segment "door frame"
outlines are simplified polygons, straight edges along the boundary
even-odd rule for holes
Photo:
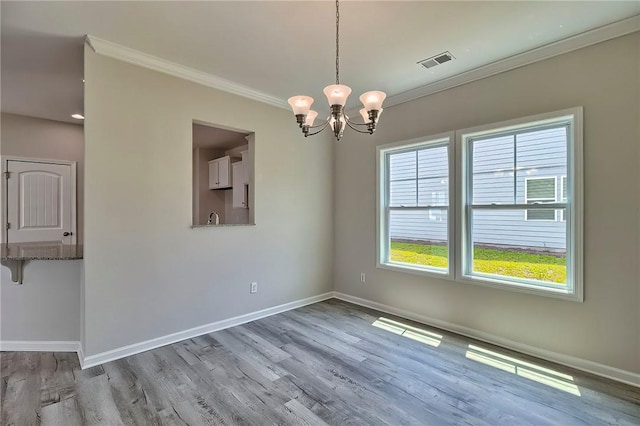
[[[77,244],[77,212],[78,208],[77,203],[77,162],[75,161],[52,159],[48,159],[2,155],[0,158],[2,173],[2,197],[3,207],[1,213],[1,234],[3,243],[8,243],[8,234],[7,230],[8,214],[9,205],[8,204],[8,180],[6,176],[9,161],[28,162],[62,165],[69,165],[71,168],[71,229],[71,244]]]

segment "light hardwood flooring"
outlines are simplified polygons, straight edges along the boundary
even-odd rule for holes
[[[609,424],[640,425],[640,390],[408,321],[336,300],[329,300],[215,333],[195,338],[81,371],[75,353],[3,352],[1,362],[2,390],[1,425],[167,424],[172,425],[261,425],[282,424],[437,425],[456,424],[479,425],[600,425]]]

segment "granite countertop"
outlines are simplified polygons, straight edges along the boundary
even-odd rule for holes
[[[217,224],[219,225],[213,224],[192,225],[191,228],[210,228],[223,227],[244,226],[255,226],[255,224],[248,224],[245,223],[241,224]]]
[[[14,260],[71,260],[83,258],[83,246],[74,244],[73,245],[54,242],[31,242],[27,243],[17,243],[1,244],[1,261]]]

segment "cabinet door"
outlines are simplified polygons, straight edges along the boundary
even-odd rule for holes
[[[244,168],[243,178],[244,184],[248,185],[249,183],[249,168],[250,170],[249,163],[249,158],[248,151],[242,151],[241,153],[242,157],[242,161]]]
[[[219,162],[216,160],[209,162],[209,189],[217,189],[219,186]]]
[[[232,204],[233,208],[247,208],[246,197],[246,187],[243,182],[244,167],[242,162],[237,162],[232,164],[233,176]]]
[[[231,165],[229,156],[226,156],[218,159],[218,188],[228,188],[232,186],[231,179],[231,169],[230,165]]]

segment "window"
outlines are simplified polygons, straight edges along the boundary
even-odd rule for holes
[[[556,189],[557,181],[556,177],[542,177],[540,178],[525,178],[525,203],[528,204],[554,203],[556,200]],[[556,221],[556,210],[551,210],[527,209],[525,212],[525,220],[530,221],[536,220],[541,221]]]
[[[580,109],[547,115],[522,119],[459,132],[459,146],[462,151],[462,176],[460,188],[462,194],[459,278],[483,284],[582,300],[581,276],[581,200],[571,199],[568,189],[579,185],[581,168]]]
[[[378,147],[378,267],[441,277],[453,280],[573,300],[582,300],[582,108],[567,110],[454,132],[457,142],[454,147],[452,134],[443,135]]]
[[[450,144],[453,137],[447,136],[428,140],[414,141],[382,147],[379,151],[379,164],[381,180],[381,209],[380,214],[382,226],[381,233],[383,237],[378,264],[390,267],[408,268],[416,271],[440,274],[449,274],[450,268],[449,231],[449,198],[450,188],[449,166]]]

